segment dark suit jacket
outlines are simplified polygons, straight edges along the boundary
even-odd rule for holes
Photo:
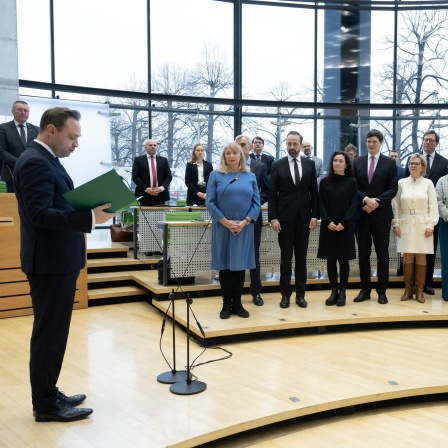
[[[291,174],[287,156],[280,159],[273,164],[270,180],[268,206],[268,217],[269,221],[276,219],[282,222],[293,222],[296,220],[298,211],[302,220],[307,222],[314,218],[318,219],[319,215],[318,198],[318,190],[315,163],[311,160],[301,157],[302,169],[302,174],[298,191]]]
[[[251,172],[255,175],[259,189],[260,193],[260,206],[268,201],[269,189],[269,183],[267,173],[267,169],[266,165],[253,159],[251,161],[250,168]],[[258,220],[262,220],[262,212],[261,209],[259,215]]]
[[[132,169],[132,179],[136,186],[135,195],[137,198],[143,196],[139,203],[143,206],[151,206],[163,204],[170,199],[169,188],[172,178],[171,171],[169,167],[168,160],[164,157],[156,155],[157,175],[158,187],[164,186],[164,191],[157,196],[152,196],[146,193],[145,190],[150,187],[150,169],[147,154],[135,157]]]
[[[402,177],[403,179],[404,171],[405,171],[403,167],[401,165],[397,165],[397,171],[398,179],[399,181]]]
[[[77,211],[64,199],[63,194],[74,188],[72,180],[58,160],[46,149],[38,143],[33,141],[18,159],[14,172],[14,182],[20,217],[21,257],[22,270],[27,274],[36,274],[53,275],[73,273],[83,268],[85,264],[85,241],[83,232],[91,232],[92,226],[92,213],[89,209]]]
[[[39,131],[38,127],[29,123],[26,123],[27,131],[27,145],[24,146],[16,127],[14,120],[0,125],[0,159],[3,161],[1,171],[1,178],[6,182],[12,182],[13,180],[11,174],[18,158],[24,151],[26,147],[38,136]]]
[[[204,200],[200,199],[197,195],[198,192],[206,193],[206,185],[202,187],[198,186],[198,168],[196,164],[187,163],[186,167],[185,176],[185,183],[187,187],[187,197],[186,201],[187,205],[192,205],[196,204],[201,203],[201,205],[205,203]],[[213,167],[211,163],[204,160],[203,163],[203,170],[204,180],[207,185],[210,174],[213,170]]]
[[[448,160],[444,157],[437,153],[435,153],[433,162],[429,173],[426,177],[432,181],[435,186],[439,179],[448,173]],[[408,177],[410,175],[409,168],[409,158],[402,178]],[[426,160],[425,154],[422,154],[425,158]]]
[[[397,168],[395,160],[380,154],[374,173],[371,184],[368,183],[368,167],[367,169],[369,155],[365,155],[355,158],[353,165],[355,177],[358,183],[358,219],[365,213],[362,209],[362,202],[365,197],[380,199],[379,206],[376,210],[370,213],[369,216],[373,221],[391,221],[393,218],[393,213],[391,203],[396,194],[398,189]]]
[[[275,161],[274,157],[269,154],[262,152],[260,160],[260,162],[265,164],[267,168],[267,173],[268,177],[270,176],[272,169],[272,165]],[[250,153],[251,160],[252,159],[257,161],[256,157],[254,153]]]

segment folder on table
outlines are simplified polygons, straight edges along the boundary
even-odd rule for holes
[[[65,199],[76,209],[91,209],[109,202],[113,205],[105,211],[114,213],[136,201],[136,198],[114,169],[108,172],[64,194]]]

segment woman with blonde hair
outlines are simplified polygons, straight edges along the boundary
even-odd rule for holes
[[[433,230],[438,221],[438,208],[436,192],[433,183],[425,177],[426,169],[426,161],[422,155],[415,153],[409,157],[409,166],[410,176],[399,180],[397,194],[394,200],[394,217],[393,221],[394,233],[398,238],[397,251],[403,254],[403,269],[405,284],[405,290],[401,298],[402,301],[412,298],[413,283],[415,278],[416,300],[421,303],[426,302],[423,294],[426,272],[426,254],[434,254],[433,239]]]
[[[227,143],[222,152],[220,162],[217,170],[211,173],[207,187],[206,198],[206,204],[211,216],[212,224],[211,269],[218,270],[223,300],[223,307],[220,313],[220,319],[228,319],[232,313],[244,318],[249,317],[249,312],[244,309],[241,302],[241,297],[244,284],[245,270],[255,268],[254,234],[254,223],[260,214],[260,195],[255,175],[249,171],[245,161],[245,157],[241,148],[237,143]]]
[[[205,205],[206,191],[206,187],[210,174],[213,170],[212,164],[204,159],[204,148],[202,144],[198,143],[194,145],[191,159],[187,164],[185,174],[185,183],[187,187],[187,194],[186,205],[196,205],[201,206]]]

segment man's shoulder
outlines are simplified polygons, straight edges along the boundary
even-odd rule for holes
[[[442,161],[444,161],[448,163],[448,159],[446,158],[440,154],[436,152],[434,157],[436,160],[436,158]]]
[[[268,159],[268,160],[273,161],[275,160],[273,156],[271,154],[267,153],[263,153],[263,156]]]
[[[4,131],[13,129],[15,126],[15,124],[13,120],[11,121],[0,124],[0,129],[4,130]]]

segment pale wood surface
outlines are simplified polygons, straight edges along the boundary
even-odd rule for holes
[[[12,228],[7,232],[0,233],[0,318],[6,318],[23,315],[28,315],[32,313],[31,300],[29,293],[29,285],[25,275],[21,272],[20,253],[20,220],[18,210],[17,201],[14,194],[6,193],[0,193],[0,209],[5,216],[12,217],[14,224]],[[86,308],[88,304],[87,301],[87,268],[84,268],[80,273],[77,283],[77,287],[74,308]]]
[[[393,408],[366,412],[344,417],[337,417],[295,425],[285,428],[266,431],[225,442],[214,444],[213,448],[241,448],[250,446],[252,448],[290,448],[295,447],[318,448],[338,447],[351,448],[382,448],[386,447],[403,448],[444,448],[448,446],[448,401],[426,404],[400,406]]]
[[[69,424],[53,423],[37,424],[32,419],[28,373],[28,355],[32,316],[0,320],[0,447],[65,447],[189,447],[238,432],[324,410],[393,398],[448,391],[446,354],[448,350],[448,328],[388,330],[302,336],[226,344],[225,348],[233,353],[230,359],[197,367],[192,372],[208,385],[206,391],[198,395],[180,396],[169,393],[169,386],[156,382],[157,375],[169,370],[159,351],[159,343],[162,314],[148,303],[141,302],[97,307],[74,311],[68,348],[59,384],[69,394],[84,392],[89,396],[85,404],[95,409],[90,419]],[[215,305],[206,315],[197,304],[203,299],[193,302],[193,308],[202,326],[247,325],[258,318],[255,313],[248,319],[232,318],[226,321],[219,320]],[[446,416],[439,416],[440,430],[428,435],[422,428],[400,432],[403,441],[414,441],[416,431],[423,444],[406,446],[445,446],[432,444],[447,428]],[[183,332],[177,330],[177,369],[186,364],[186,338]],[[366,445],[363,428],[350,436],[353,444],[340,446],[385,446],[391,444]],[[168,321],[162,343],[166,356],[171,359],[171,325]],[[215,359],[225,355],[222,351],[209,349],[199,362]],[[191,342],[191,360],[203,350]],[[285,311],[289,314],[305,315],[310,309],[300,311],[297,307]],[[382,420],[381,431],[389,424]],[[264,309],[274,312],[274,308],[265,305]],[[278,446],[312,446],[294,444]],[[392,312],[393,306],[383,306]]]
[[[302,309],[297,306],[292,297],[290,309],[283,309],[279,308],[280,293],[269,293],[263,294],[265,305],[261,307],[253,305],[251,296],[247,294],[242,296],[242,304],[251,314],[250,319],[240,319],[236,317],[226,320],[217,319],[223,300],[219,297],[207,297],[194,299],[194,307],[198,315],[203,316],[200,322],[208,337],[217,337],[229,334],[248,334],[256,332],[284,330],[339,325],[359,324],[383,322],[404,322],[448,320],[448,302],[444,302],[441,298],[441,289],[436,289],[436,295],[432,298],[426,294],[426,303],[420,304],[414,300],[403,302],[399,301],[403,291],[399,289],[390,289],[386,292],[390,302],[386,305],[378,304],[376,294],[372,295],[372,300],[361,303],[354,303],[353,299],[357,294],[359,290],[347,290],[347,305],[343,307],[325,306],[325,300],[329,295],[331,291],[312,291],[305,293],[308,304],[307,309]],[[185,301],[176,300],[176,318],[182,325],[186,324],[186,312]],[[170,301],[153,301],[153,305],[164,312],[169,308]],[[195,321],[191,321],[191,325],[193,333],[200,336],[201,332]]]

